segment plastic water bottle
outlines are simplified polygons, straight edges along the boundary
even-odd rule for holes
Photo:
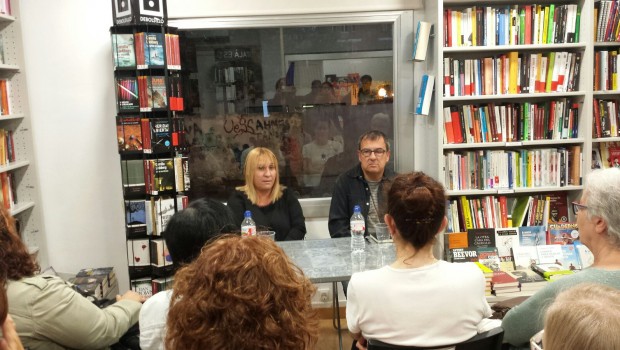
[[[251,211],[247,210],[244,213],[244,219],[241,224],[241,232],[242,236],[255,236],[256,234],[256,226],[254,220],[252,219],[252,215]]]
[[[352,252],[363,252],[365,249],[365,241],[364,237],[365,229],[365,221],[363,216],[361,213],[361,209],[359,205],[355,205],[353,214],[350,221],[351,237],[351,248]]]

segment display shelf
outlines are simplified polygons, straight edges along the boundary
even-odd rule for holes
[[[585,49],[586,45],[582,43],[569,43],[565,44],[547,44],[525,45],[506,45],[484,46],[468,46],[446,47],[443,48],[443,53],[447,56],[453,53],[464,53],[487,52],[527,51],[536,50],[542,50],[546,51],[551,50],[562,50]]]
[[[536,98],[542,98],[544,99],[558,97],[556,98],[566,97],[581,96],[585,96],[585,92],[581,91],[575,91],[571,92],[561,92],[539,93],[511,94],[489,95],[460,96],[455,96],[443,97],[442,101],[445,103],[454,102],[461,102],[470,101],[479,102],[497,100],[530,100]]]

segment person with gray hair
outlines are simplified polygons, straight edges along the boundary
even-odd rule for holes
[[[594,257],[594,263],[588,268],[578,273],[568,276],[549,284],[524,302],[508,312],[501,323],[505,331],[503,340],[515,346],[525,346],[531,337],[543,328],[544,315],[549,305],[559,293],[578,284],[585,283],[600,283],[616,289],[620,289],[620,216],[617,212],[620,208],[620,169],[616,168],[592,171],[587,177],[585,186],[580,200],[571,204],[575,215],[581,241],[592,253]]]

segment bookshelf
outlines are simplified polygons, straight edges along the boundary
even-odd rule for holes
[[[114,26],[110,28],[114,62],[114,74],[117,102],[117,141],[120,158],[124,200],[123,207],[126,225],[127,259],[131,289],[146,296],[169,287],[173,273],[173,265],[161,234],[171,216],[186,206],[188,200],[185,193],[189,188],[187,151],[184,134],[184,119],[179,115],[184,109],[179,43],[176,29],[165,25],[132,24]]]
[[[594,31],[593,36],[594,40],[593,85],[593,133],[592,160],[591,167],[597,167],[620,163],[620,134],[617,129],[620,123],[618,109],[620,102],[620,88],[618,76],[618,54],[620,50],[620,36],[618,36],[618,1],[601,0],[594,3],[593,17],[594,23]]]
[[[0,14],[0,30],[3,62],[0,63],[0,80],[6,81],[7,87],[7,97],[6,104],[9,108],[3,108],[0,118],[0,128],[6,131],[6,139],[11,141],[2,141],[7,148],[12,148],[13,159],[0,165],[0,178],[2,182],[6,181],[9,192],[14,201],[9,211],[18,221],[20,235],[32,254],[37,253],[38,262],[44,267],[47,262],[40,202],[40,191],[33,144],[33,139],[25,72],[22,68],[25,64],[23,50],[19,2],[11,1],[11,14]],[[3,197],[7,197],[7,191],[4,191]]]
[[[592,119],[593,100],[599,95],[592,90],[593,82],[594,53],[597,48],[616,47],[607,43],[593,43],[593,29],[592,22],[595,0],[563,1],[542,1],[527,3],[516,1],[467,1],[445,0],[437,2],[425,1],[426,21],[433,21],[435,31],[427,60],[434,60],[438,63],[427,73],[436,76],[434,100],[430,116],[435,120],[437,146],[439,159],[436,172],[446,187],[449,198],[454,200],[464,196],[468,198],[480,198],[484,196],[506,196],[509,202],[508,209],[515,198],[526,195],[536,196],[556,192],[565,193],[569,201],[578,198],[583,188],[583,182],[590,168],[593,145],[608,140],[592,139]],[[485,152],[505,155],[510,152],[533,151],[547,149],[552,153],[565,150],[580,151],[573,159],[578,161],[581,182],[567,179],[559,187],[557,181],[518,183],[516,178],[490,185],[487,178],[481,177],[482,183],[474,187],[455,187],[450,181],[449,171],[460,171],[444,161],[448,155]],[[454,12],[465,14],[471,11],[476,18],[474,7],[483,9],[482,16],[468,22],[480,24],[479,18],[484,19],[486,8],[506,9],[510,20],[510,9],[518,5],[517,16],[525,6],[534,4],[565,9],[567,14],[580,12],[577,40],[552,36],[550,43],[539,42],[530,37],[529,44],[514,31],[514,41],[510,40],[510,26],[506,25],[505,44],[486,45],[485,38],[472,35],[472,45],[458,45],[458,40],[452,42],[453,29],[451,21]],[[519,73],[531,71],[531,57],[536,54],[538,59],[545,56],[550,63],[550,56],[561,56],[560,52],[566,52],[566,57],[579,57],[581,62],[579,66],[578,82],[569,80],[561,89],[537,89],[536,78],[521,91],[510,93],[510,56],[520,58],[516,62]],[[552,101],[561,101],[572,110],[569,134],[547,136],[547,130],[535,131],[535,137],[524,137],[522,133],[515,138],[509,138],[507,126],[511,113],[508,107],[500,111],[499,119],[495,119],[496,106],[520,106],[523,111],[535,104],[543,109],[534,125],[538,127],[548,122]],[[469,130],[461,128],[464,143],[448,142],[444,130],[445,122],[458,117],[460,122],[468,123],[461,115],[474,117],[471,111],[479,112],[482,107],[492,105],[493,109],[488,109],[485,118],[490,115],[496,123],[490,131],[488,140],[481,137],[467,140]],[[476,75],[487,77],[493,75],[493,86],[485,86],[485,79],[473,84],[474,93],[444,93],[444,65],[454,68],[454,61],[462,62],[469,61]],[[509,172],[506,162],[497,161],[497,166],[501,169],[500,176],[505,176]],[[459,113],[448,116],[443,113],[446,107],[457,107]],[[493,58],[491,74],[485,71],[485,58]],[[463,175],[471,176],[471,168],[465,167],[456,177]],[[516,74],[516,78],[529,82],[527,75]],[[471,105],[469,114],[460,111]],[[573,32],[567,24],[564,34]],[[495,70],[499,66],[505,66],[506,70]],[[539,171],[543,177],[544,170],[553,170],[544,168]],[[449,82],[454,88],[454,77]],[[577,83],[569,89],[571,81]],[[498,132],[499,140],[492,136]],[[452,68],[448,75],[455,73]]]

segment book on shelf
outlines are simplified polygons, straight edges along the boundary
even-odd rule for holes
[[[1,79],[0,82],[0,113],[3,115],[10,115],[11,111],[10,100],[9,98],[10,94],[10,90],[9,81],[6,79]]]
[[[435,76],[425,74],[422,79],[418,101],[416,108],[415,113],[419,115],[428,115],[430,111],[430,105],[432,98],[433,92]]]
[[[107,285],[109,287],[113,286],[116,282],[116,274],[113,267],[100,267],[98,268],[85,268],[80,270],[76,275],[76,277],[86,277],[99,276],[103,277],[103,280]]]
[[[413,49],[413,61],[424,61],[426,58],[427,49],[430,38],[433,25],[431,23],[423,21],[418,21],[415,37]]]
[[[495,229],[491,228],[479,228],[477,229],[468,229],[467,234],[468,246],[477,248],[480,247],[488,248],[489,247],[495,247]]]
[[[125,210],[126,232],[127,237],[131,237],[145,235],[147,232],[147,220],[146,205],[145,200],[125,200]]]
[[[132,291],[134,291],[144,297],[147,298],[151,297],[153,294],[152,279],[149,277],[145,277],[141,278],[133,279],[130,282],[130,287]]]
[[[119,78],[116,80],[117,86],[117,104],[119,112],[135,112],[139,111],[138,83],[136,77],[128,77],[124,78]]]
[[[135,67],[136,65],[135,53],[134,38],[134,34],[112,34],[112,44],[114,63],[114,67]]]
[[[129,267],[151,266],[150,257],[149,239],[130,239],[126,241],[127,247],[127,258]]]
[[[150,260],[152,265],[156,267],[168,266],[172,264],[172,260],[166,244],[164,239],[154,239],[150,241],[150,255],[151,253]]]
[[[124,195],[139,194],[145,194],[145,184],[144,161],[140,159],[133,159],[131,160],[121,160],[121,170],[122,182],[124,190]]]
[[[519,237],[517,228],[495,228],[495,237],[498,254],[500,261],[500,265],[503,271],[510,271],[514,269],[514,266],[511,248],[519,243]]]
[[[156,278],[152,280],[152,293],[155,294],[159,292],[168,290],[172,289],[173,284],[174,280],[174,276],[170,276],[172,277],[164,277]]]
[[[171,136],[170,120],[166,118],[150,118],[152,119],[142,118],[141,121],[142,125],[143,139],[144,140],[143,145],[144,153],[155,153],[170,152],[172,142],[171,140],[172,134]]]
[[[172,158],[162,158],[160,159],[152,159],[144,160],[145,174],[146,192],[150,194],[156,195],[163,191],[174,191],[176,183],[175,162]]]
[[[546,244],[546,228],[543,226],[523,226],[519,228],[519,246],[537,246]]]
[[[124,117],[120,116],[117,119],[117,134],[118,148],[120,153],[135,151],[142,151],[143,147],[141,121],[139,116]]]
[[[579,234],[578,229],[576,223],[552,223],[548,225],[547,240],[547,244],[554,244],[563,245],[572,244],[579,239]]]

